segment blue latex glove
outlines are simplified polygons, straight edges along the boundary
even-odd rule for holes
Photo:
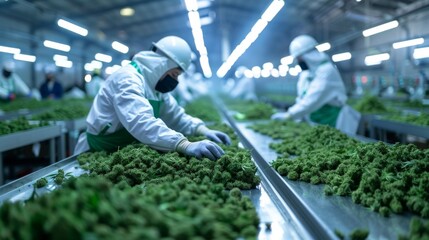
[[[271,116],[271,119],[274,120],[287,120],[291,119],[291,115],[287,112],[278,112],[280,113],[276,113]]]
[[[214,130],[209,130],[204,133],[204,134],[208,139],[213,141],[217,143],[222,143],[226,145],[230,145],[231,143],[231,141],[228,135],[220,131]]]
[[[204,140],[196,142],[190,142],[186,140],[185,140],[178,144],[177,151],[184,153],[186,155],[195,157],[199,159],[206,157],[210,159],[211,160],[216,160],[220,158],[224,153],[224,152],[221,147],[220,147],[215,143],[208,140]]]

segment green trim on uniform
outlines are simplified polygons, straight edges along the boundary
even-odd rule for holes
[[[138,142],[138,140],[133,137],[125,128],[122,129],[117,131],[113,133],[106,135],[94,135],[87,132],[86,134],[87,136],[87,141],[90,147],[91,152],[92,151],[102,151],[113,152],[118,150],[118,149],[134,142]]]
[[[336,122],[341,109],[341,107],[332,106],[332,105],[325,104],[324,106],[310,114],[310,119],[314,122],[321,124],[328,125],[332,127],[336,127]]]
[[[108,123],[100,132],[98,135],[91,134],[87,132],[87,141],[90,147],[90,151],[103,151],[112,152],[116,151],[120,148],[132,143],[140,141],[135,138],[124,128],[112,133],[106,135],[107,130],[111,127],[111,123]],[[160,109],[163,101],[153,100],[148,100],[152,107],[154,116],[157,118],[159,117]],[[140,69],[136,63],[132,61],[130,64],[141,74]]]

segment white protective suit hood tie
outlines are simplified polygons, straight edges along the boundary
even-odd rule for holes
[[[313,50],[307,53],[303,54],[301,58],[303,59],[308,66],[310,71],[310,72],[314,73],[320,65],[328,61],[329,61],[329,57],[326,53],[322,52],[320,52],[316,49]]]
[[[143,75],[146,79],[149,84],[150,88],[154,90],[156,85],[160,79],[168,70],[179,67],[175,62],[165,56],[163,56],[159,53],[154,52],[150,51],[141,51],[134,56],[132,60],[138,65]]]

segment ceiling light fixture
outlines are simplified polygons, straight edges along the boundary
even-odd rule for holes
[[[267,25],[277,14],[284,5],[284,0],[273,0],[269,6],[264,12],[259,20],[257,21],[248,34],[242,41],[233,51],[228,57],[226,61],[220,66],[216,73],[216,75],[220,78],[224,77],[238,59],[250,46],[258,37],[259,35],[264,29]]]
[[[109,63],[112,61],[112,57],[109,55],[104,54],[100,53],[97,53],[95,56],[95,58],[96,60],[104,62]]]
[[[113,49],[120,52],[125,54],[129,51],[129,47],[119,42],[115,41],[114,40],[111,45]]]
[[[4,46],[0,46],[0,52],[8,53],[13,54],[19,54],[21,50],[17,48],[10,47]]]
[[[424,43],[424,38],[417,38],[415,39],[414,39],[398,42],[393,43],[392,46],[395,49],[403,48],[412,46],[419,45]]]
[[[122,8],[120,11],[120,15],[123,16],[127,17],[129,16],[133,16],[135,12],[135,10],[133,8],[129,7],[124,7],[126,8]]]
[[[345,61],[351,59],[352,56],[350,52],[343,52],[345,53],[341,53],[332,55],[332,60],[335,62]]]
[[[83,36],[87,36],[88,34],[88,30],[75,24],[74,24],[63,19],[59,19],[57,22],[58,26],[59,26],[68,30],[76,33]]]
[[[36,56],[32,55],[20,54],[14,54],[14,59],[22,61],[33,62],[37,61],[36,60]]]
[[[396,20],[383,24],[377,26],[363,31],[362,33],[364,37],[368,37],[385,31],[395,28],[399,26],[399,22]]]
[[[56,42],[48,40],[45,40],[43,43],[45,47],[46,47],[62,51],[67,52],[69,52],[71,48],[69,45]]]

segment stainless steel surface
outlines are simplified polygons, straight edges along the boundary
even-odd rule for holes
[[[429,139],[429,127],[422,126],[405,123],[387,120],[380,119],[376,119],[376,118],[371,120],[371,125],[373,130],[371,132],[371,138],[376,138],[377,136],[376,135],[377,131],[382,130],[382,132],[377,132],[382,135],[381,136],[382,138],[386,130],[401,134],[414,135],[412,136],[422,137],[428,139]]]
[[[323,185],[312,185],[308,183],[296,181],[291,181],[286,178],[283,178],[285,184],[293,188],[293,190],[300,198],[325,224],[333,231],[337,229],[346,234],[357,228],[364,228],[370,231],[369,239],[396,239],[399,234],[404,234],[408,233],[408,227],[411,219],[411,215],[393,215],[386,218],[360,205],[354,204],[350,197],[330,196],[325,196],[323,192]],[[250,123],[236,123],[239,130],[252,144],[255,150],[261,153],[265,160],[269,163],[277,158],[277,154],[267,146],[273,141],[268,137],[255,132],[247,127]]]
[[[86,172],[80,168],[75,155],[68,158],[53,164],[28,175],[0,187],[0,204],[5,201],[23,201],[29,198],[33,192],[33,185],[37,180],[41,178],[57,172],[59,169],[63,169],[66,174],[69,173],[76,177],[81,175]],[[53,179],[47,178],[48,184],[46,187],[36,190],[38,194],[43,194],[51,191],[57,188],[57,185],[53,181]]]
[[[14,133],[0,136],[0,156],[3,152],[25,146],[30,144],[34,144],[42,141],[50,139],[49,143],[50,155],[50,163],[54,163],[56,159],[55,137],[56,139],[57,137],[60,141],[59,145],[64,144],[61,142],[62,138],[62,130],[60,126],[45,126],[47,127],[42,127]],[[0,160],[0,185],[3,184],[4,179],[3,159],[1,155]],[[60,149],[60,158],[62,155]]]

